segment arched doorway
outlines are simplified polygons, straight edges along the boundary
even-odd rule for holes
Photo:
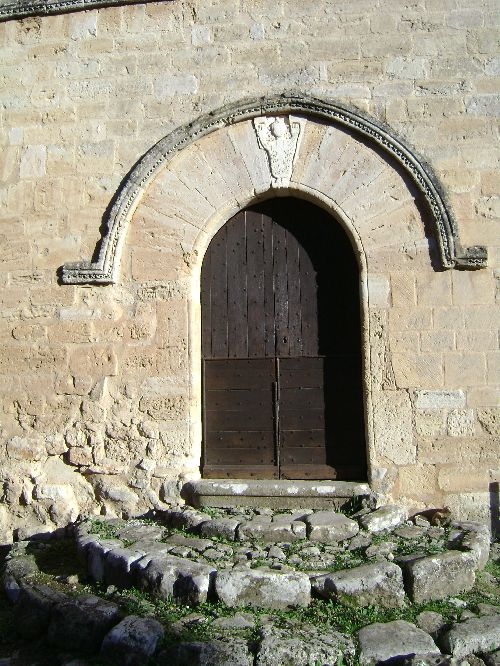
[[[359,270],[350,242],[341,226],[323,209],[300,199],[278,198],[250,207],[238,213],[226,223],[212,239],[204,259],[201,278],[204,448],[202,472],[208,478],[366,479],[366,454],[363,411],[359,286]]]

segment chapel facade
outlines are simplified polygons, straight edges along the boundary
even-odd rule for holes
[[[382,502],[402,502],[412,511],[448,506],[456,516],[497,522],[500,473],[498,308],[499,245],[498,130],[498,3],[491,0],[374,3],[363,0],[330,2],[172,0],[146,2],[0,2],[2,183],[1,190],[1,375],[0,534],[3,542],[62,526],[84,514],[138,516],[180,497],[184,484],[195,479],[365,481]]]

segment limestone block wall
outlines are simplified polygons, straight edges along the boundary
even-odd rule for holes
[[[431,164],[454,211],[463,245],[487,245],[488,267],[477,271],[439,270],[432,261],[427,220],[413,188],[385,154],[339,130],[308,119],[287,193],[310,198],[331,211],[352,237],[362,272],[368,452],[372,487],[385,497],[404,501],[412,508],[447,505],[462,516],[489,516],[499,478],[498,294],[500,201],[498,184],[499,18],[497,1],[450,0],[390,3],[387,7],[364,1],[171,1],[0,22],[0,210],[0,384],[1,388],[0,521],[1,539],[55,528],[82,513],[137,514],[175,494],[183,480],[199,474],[201,427],[199,375],[199,272],[204,251],[220,224],[257,196],[273,196],[265,154],[258,150],[249,120],[194,141],[170,161],[147,188],[129,225],[115,285],[60,285],[57,272],[63,263],[91,259],[100,236],[99,228],[120,185],[139,158],[166,134],[206,113],[248,96],[272,96],[289,89],[350,104],[389,126]]]

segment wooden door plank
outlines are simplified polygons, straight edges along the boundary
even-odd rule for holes
[[[227,301],[228,333],[228,354],[230,358],[244,357],[248,356],[248,330],[247,307],[247,282],[245,212],[240,212],[227,223]]]
[[[286,237],[287,261],[286,269],[287,273],[288,309],[288,333],[289,343],[288,352],[290,356],[301,356],[303,352],[302,329],[301,292],[301,282],[299,252],[300,248],[296,236],[289,230],[287,230]]]
[[[283,449],[301,447],[325,446],[325,431],[324,427],[319,429],[287,430],[281,432],[281,445]]]
[[[273,261],[273,254],[274,250],[273,243],[273,226],[272,219],[266,215],[261,215],[262,223],[263,244],[264,298],[264,320],[265,324],[264,357],[274,357],[276,353],[275,309],[274,294]]]
[[[246,211],[247,258],[247,270],[248,274],[247,281],[248,313],[248,357],[265,357],[265,310],[264,287],[264,238],[262,226],[263,222],[262,214],[252,211]]]
[[[203,474],[204,478],[210,478],[215,479],[219,478],[240,479],[254,478],[259,479],[278,479],[278,468],[273,465],[259,465],[255,466],[245,465],[226,465],[222,466],[214,465],[208,465],[204,467]]]
[[[325,427],[325,413],[324,409],[292,409],[294,410],[285,409],[280,405],[280,430],[283,433],[289,430],[301,430],[320,429]]]
[[[210,458],[207,464],[224,466],[231,465],[245,465],[249,466],[266,465],[274,465],[275,462],[272,450],[266,447],[261,449],[252,449],[246,448],[212,448],[210,452]]]
[[[271,430],[273,421],[272,405],[271,404],[265,409],[260,409],[237,411],[226,411],[218,410],[206,412],[205,417],[207,431],[234,431]]]
[[[304,388],[300,387],[285,388],[281,385],[280,390],[281,404],[287,408],[285,409],[316,408],[324,408],[324,392],[322,388]]]
[[[227,320],[228,316],[227,299],[227,267],[226,244],[226,225],[221,228],[212,241],[211,245],[213,245],[211,257],[211,308],[212,316],[211,320],[212,338],[212,350],[211,357],[221,357],[223,358],[228,356],[228,349]]]
[[[262,450],[266,448],[274,450],[274,430],[261,430],[259,431],[213,431],[208,433],[210,440],[215,448],[225,448],[229,450],[233,448],[245,448]]]
[[[205,362],[205,387],[207,391],[216,390],[239,389],[248,389],[267,390],[271,391],[274,378],[274,359],[254,359],[250,360],[242,359],[234,359],[230,361],[226,360],[210,360]]]
[[[286,233],[285,229],[278,224],[273,224],[273,267],[274,301],[275,333],[276,339],[276,356],[289,356],[289,340],[288,319],[289,315],[288,292],[287,260]]]
[[[319,446],[317,447],[311,447],[289,448],[283,449],[281,465],[286,465],[291,464],[326,465],[326,454],[324,446]]]
[[[318,298],[317,275],[311,258],[307,250],[301,247],[299,251],[301,294],[301,304],[302,348],[302,353],[306,356],[315,356],[319,354],[318,326]]]
[[[240,411],[247,408],[251,410],[260,409],[266,409],[272,402],[272,393],[270,389],[259,390],[258,388],[254,390],[245,389],[219,390],[212,390],[207,392],[208,399],[207,406],[208,410]]]

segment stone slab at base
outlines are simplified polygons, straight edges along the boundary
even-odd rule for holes
[[[370,486],[366,483],[339,481],[299,481],[277,480],[249,480],[203,479],[198,481],[192,481],[185,484],[182,489],[181,495],[188,503],[195,507],[209,506],[216,507],[266,507],[274,509],[291,509],[307,507],[313,509],[327,509],[338,510],[351,500],[367,497],[371,494]]]

